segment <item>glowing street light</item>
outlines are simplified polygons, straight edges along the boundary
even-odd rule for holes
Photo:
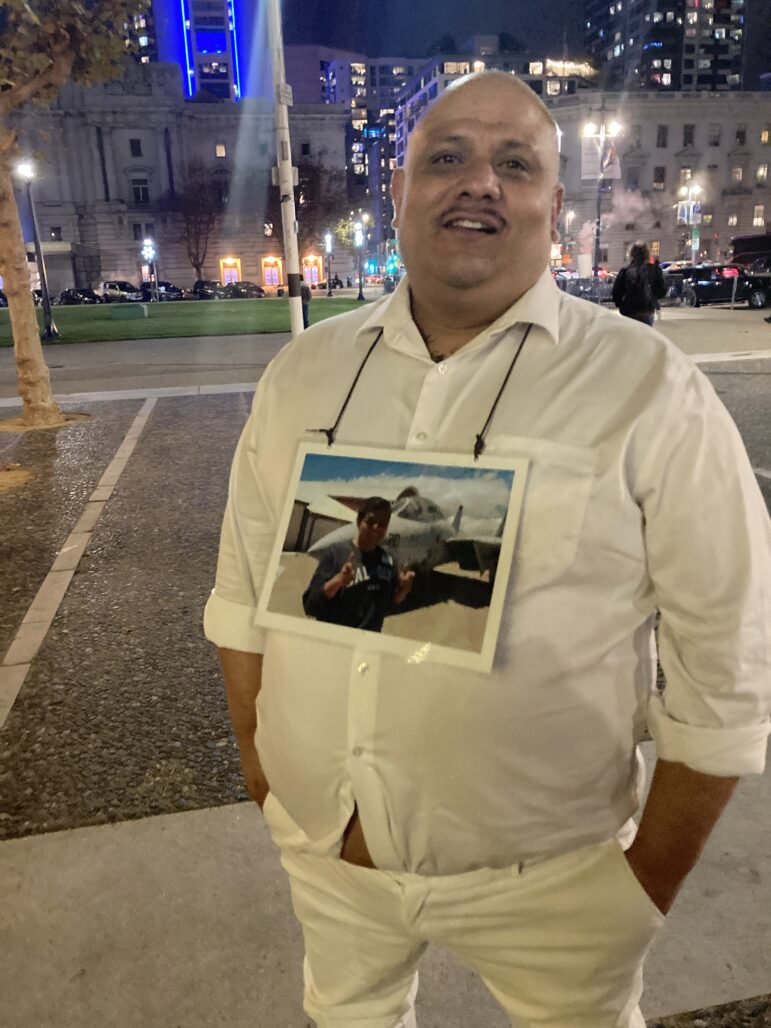
[[[679,195],[684,198],[686,213],[686,219],[688,246],[691,252],[691,260],[693,260],[699,247],[699,238],[698,233],[694,232],[694,225],[697,223],[694,217],[696,199],[702,192],[701,186],[696,182],[690,181],[679,189]]]
[[[53,320],[44,259],[40,239],[39,227],[36,209],[32,192],[32,181],[35,176],[35,167],[31,161],[26,160],[19,163],[15,169],[16,174],[25,184],[32,221],[35,252],[40,284],[44,317],[43,339],[54,339],[59,338],[59,332]]]
[[[594,138],[597,142],[599,161],[597,195],[597,207],[595,227],[594,270],[595,288],[598,284],[601,249],[600,243],[601,225],[602,184],[606,177],[605,173],[615,155],[615,151],[612,145],[606,149],[606,142],[616,137],[622,130],[622,126],[615,120],[606,125],[604,117],[598,126],[595,122],[586,122],[582,129],[584,138]]]
[[[143,245],[141,253],[147,265],[149,265],[152,282],[152,289],[156,302],[160,300],[159,292],[157,270],[156,264],[157,258],[157,252],[153,241],[150,237],[143,240]]]
[[[332,297],[331,268],[331,258],[333,243],[333,237],[331,232],[327,232],[324,237],[326,260],[327,296]]]
[[[357,301],[363,301],[365,298],[363,292],[362,267],[362,251],[364,243],[364,230],[362,221],[356,221],[353,226],[353,236],[357,257],[358,290]]]

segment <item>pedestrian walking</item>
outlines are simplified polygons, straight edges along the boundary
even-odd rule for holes
[[[651,263],[649,250],[645,242],[637,242],[630,249],[630,263],[619,271],[613,286],[612,297],[614,304],[624,316],[644,323],[650,326],[654,325],[654,320],[659,300],[665,296],[667,291],[666,281],[658,262]]]

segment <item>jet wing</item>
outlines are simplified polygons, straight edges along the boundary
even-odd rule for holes
[[[501,538],[493,536],[478,536],[476,537],[456,537],[446,540],[446,545],[452,559],[457,562],[463,570],[485,571],[496,565],[499,557],[501,542]]]

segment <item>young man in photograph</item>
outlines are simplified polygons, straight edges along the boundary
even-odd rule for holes
[[[380,632],[385,618],[394,608],[402,603],[410,591],[415,577],[414,571],[400,571],[391,553],[381,545],[387,534],[391,515],[391,504],[381,497],[369,497],[357,512],[355,537],[352,542],[341,542],[330,546],[324,553],[303,597],[303,607],[306,614],[321,621],[347,627]]]

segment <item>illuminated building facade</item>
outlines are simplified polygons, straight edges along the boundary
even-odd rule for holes
[[[293,89],[295,103],[320,103],[344,108],[350,115],[346,125],[347,185],[350,202],[367,207],[371,214],[368,231],[368,242],[373,249],[382,253],[384,243],[394,236],[391,228],[390,175],[394,165],[396,99],[422,62],[421,58],[387,57],[372,58],[363,54],[326,47],[305,45],[285,47],[287,80]]]
[[[545,100],[576,93],[579,89],[596,88],[597,73],[588,63],[497,52],[497,37],[477,36],[468,42],[465,52],[454,54],[437,54],[422,66],[400,94],[395,115],[395,142],[394,155],[397,167],[403,164],[409,137],[422,115],[452,82],[468,74],[490,70],[502,71],[517,76]]]
[[[743,72],[747,34],[747,9],[753,0],[588,0],[585,6],[585,43],[601,68],[606,89],[635,88],[686,92],[703,90],[714,91],[737,90],[745,88]]]

